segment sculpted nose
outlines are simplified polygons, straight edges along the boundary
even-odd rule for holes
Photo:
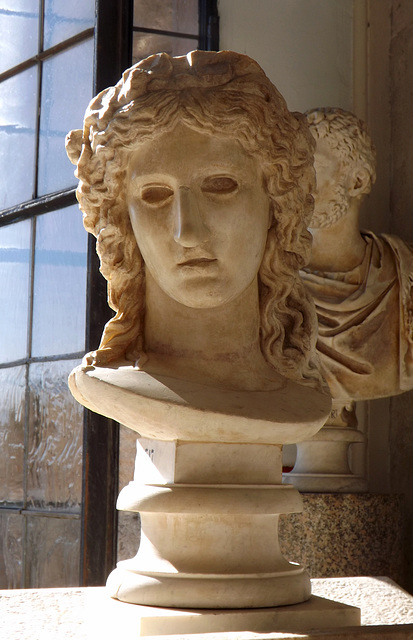
[[[188,187],[180,187],[176,199],[175,223],[174,236],[175,241],[185,247],[192,247],[197,246],[203,242],[206,238],[207,230],[202,220],[200,213],[196,196],[192,192]]]

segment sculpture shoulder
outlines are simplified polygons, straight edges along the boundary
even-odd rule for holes
[[[324,272],[313,271],[307,267],[300,272],[305,285],[315,300],[316,304],[333,308],[343,311],[370,304],[375,299],[380,298],[383,292],[398,282],[400,271],[399,266],[400,262],[393,247],[386,236],[377,236],[372,232],[364,230],[361,234],[365,242],[366,248],[362,262],[356,267],[347,271],[337,272],[332,271]]]
[[[413,270],[413,244],[406,242],[397,236],[387,234],[383,234],[381,237],[390,249],[398,266],[400,273],[412,275]]]
[[[79,402],[91,410],[116,420],[146,437],[167,440],[193,440],[239,442],[292,443],[311,436],[321,427],[329,413],[331,401],[328,394],[284,379],[281,387],[272,391],[247,391],[218,388],[178,378],[141,371],[129,365],[107,367],[78,367],[70,374],[69,385],[72,393]]]

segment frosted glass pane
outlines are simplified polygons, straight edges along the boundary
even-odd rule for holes
[[[0,83],[0,176],[7,176],[7,180],[2,180],[0,191],[0,209],[4,209],[32,198],[34,182],[35,141],[37,81],[37,67],[32,67],[26,71]]]
[[[94,26],[95,3],[94,0],[70,0],[70,2],[65,2],[61,0],[45,0],[45,7],[44,36],[44,48],[46,49],[71,37],[89,28]]]
[[[197,42],[196,40],[151,34],[134,32],[133,37],[133,64],[154,53],[161,52],[165,52],[172,56],[176,56],[185,55],[189,52],[197,48]]]
[[[198,35],[198,0],[134,0],[134,26],[179,32]],[[197,48],[195,43],[192,49]]]
[[[82,217],[76,204],[67,208],[38,217],[36,228],[33,314],[32,356],[56,355],[83,351],[85,346],[86,281],[87,269],[87,234],[83,228]]]
[[[71,360],[31,364],[29,371],[30,403],[27,465],[27,499],[29,505],[52,510],[57,506],[73,511],[80,511],[81,494],[83,414],[83,407],[76,402],[68,390],[67,379],[70,372],[79,362]]]
[[[0,511],[0,589],[23,588],[22,577],[23,545],[24,516]]]
[[[0,363],[6,363],[26,357],[27,353],[27,336],[29,293],[31,226],[29,219],[9,226],[0,227],[0,310]]]
[[[93,39],[89,39],[81,44],[71,48],[47,60],[43,64],[39,152],[39,166],[38,189],[39,194],[51,193],[61,189],[76,185],[73,166],[67,158],[65,150],[65,137],[69,130],[82,127],[84,112],[92,96],[93,82],[93,60],[94,46]]]
[[[37,54],[38,48],[38,16],[39,0],[3,0],[0,7],[0,73]]]
[[[26,571],[25,588],[49,588],[79,586],[80,538],[80,520],[40,516],[27,516],[27,522]]]
[[[24,429],[25,407],[25,366],[0,369],[0,500],[1,504],[23,503],[24,453]]]

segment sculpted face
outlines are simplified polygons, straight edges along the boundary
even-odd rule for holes
[[[314,211],[310,226],[312,228],[325,228],[331,226],[347,213],[349,202],[349,198],[346,186],[346,174],[336,150],[332,149],[327,139],[318,139],[314,158],[314,165],[316,173],[317,187],[314,196]]]
[[[127,182],[127,202],[133,230],[147,269],[160,288],[179,303],[196,308],[216,307],[234,299],[247,289],[257,275],[263,257],[270,220],[269,200],[263,185],[263,175],[253,158],[245,152],[239,143],[233,139],[201,133],[179,124],[173,131],[143,143],[130,155]]]

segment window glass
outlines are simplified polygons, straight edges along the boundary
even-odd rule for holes
[[[39,195],[53,192],[75,185],[74,170],[73,166],[67,158],[65,150],[65,137],[69,130],[81,127],[86,105],[92,97],[93,79],[93,39],[89,39],[81,44],[71,48],[45,61],[43,67],[41,107],[39,153],[39,166],[38,189]]]
[[[71,519],[47,516],[45,517],[39,516],[27,516],[25,576],[25,588],[63,587],[78,586],[79,582],[80,542],[80,519]]]
[[[29,219],[9,226],[0,227],[0,307],[1,311],[0,316],[0,363],[6,363],[25,358],[27,354],[27,337],[29,302],[30,253],[31,239],[31,223]]]
[[[8,69],[37,54],[38,48],[38,16],[39,0],[2,0],[0,8],[0,73]]]
[[[36,105],[37,87],[37,67],[32,67],[27,70],[2,82],[0,86],[0,176],[7,176],[7,180],[3,179],[0,190],[0,209],[4,209],[33,198],[35,147]],[[9,170],[12,165],[13,171]]]
[[[82,218],[77,205],[73,206],[38,217],[36,227],[34,286],[33,315],[32,356],[48,356],[83,351],[85,347],[86,279],[87,265],[87,234],[83,227]]]
[[[24,435],[26,366],[15,367],[0,369],[0,499],[0,503],[4,505],[11,504],[23,504],[24,452]]]
[[[196,35],[198,32],[198,0],[134,0],[134,26],[141,27],[186,33]]]
[[[47,49],[89,28],[94,26],[95,3],[94,0],[70,0],[70,2],[65,2],[61,0],[45,0],[44,19],[44,48]]]
[[[176,56],[185,55],[189,52],[197,48],[197,42],[196,40],[153,34],[134,32],[133,37],[133,64],[150,55],[156,52],[165,52],[172,56]]]
[[[80,362],[72,360],[65,360],[30,364],[29,371],[30,405],[27,465],[27,500],[28,506],[55,510],[57,506],[61,509],[80,512],[82,476],[82,449],[83,407],[73,398],[68,389],[67,380],[70,372]]]
[[[15,589],[23,588],[22,576],[23,554],[24,516],[6,511],[0,512],[0,538],[1,542],[0,549],[0,589]]]

